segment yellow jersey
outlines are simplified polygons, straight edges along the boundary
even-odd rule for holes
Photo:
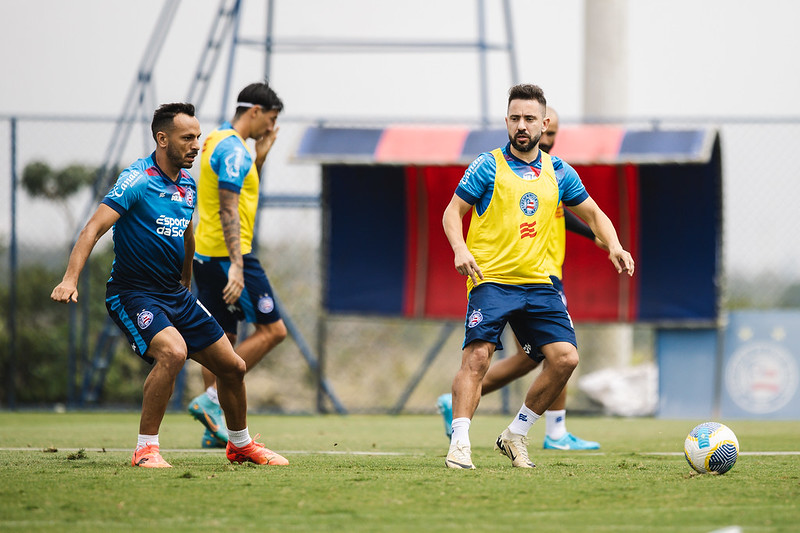
[[[550,156],[541,151],[541,170],[538,175],[529,172],[523,177],[516,174],[509,165],[501,148],[499,148],[491,152],[496,164],[492,197],[486,209],[480,214],[474,208],[466,243],[484,276],[483,282],[493,282],[512,285],[531,284],[551,284],[546,260],[560,197],[559,186]],[[468,292],[473,288],[472,279],[467,277]]]
[[[197,209],[199,218],[195,235],[196,254],[204,256],[213,257],[227,257],[229,253],[224,238],[219,213],[219,188],[239,193],[240,247],[243,255],[251,252],[255,220],[259,199],[259,179],[258,170],[254,163],[255,158],[243,138],[235,131],[230,123],[226,122],[218,129],[212,132],[205,141],[202,149],[200,171],[198,182],[198,196]]]
[[[566,236],[566,229],[563,203],[559,202],[555,215],[555,219],[550,232],[550,236],[545,263],[545,268],[550,275],[562,279],[563,275],[563,266],[565,258]]]

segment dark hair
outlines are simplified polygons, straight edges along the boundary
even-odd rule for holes
[[[510,88],[509,93],[508,104],[510,105],[511,101],[516,99],[525,100],[534,100],[539,102],[546,109],[547,105],[543,90],[539,86],[531,84],[519,84]]]
[[[160,131],[167,131],[172,128],[174,117],[179,114],[185,114],[191,117],[195,117],[195,108],[193,104],[187,103],[171,103],[161,105],[154,113],[151,125],[151,129],[154,140],[156,140],[156,134]]]
[[[283,103],[272,88],[269,85],[267,81],[250,84],[240,91],[237,99],[237,103],[247,103],[261,106],[265,111],[272,110],[276,110],[279,112],[283,110]],[[237,106],[236,111],[236,116],[246,111],[250,107],[241,106]]]

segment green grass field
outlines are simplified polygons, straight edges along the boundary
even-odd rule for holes
[[[532,470],[511,469],[509,460],[492,450],[493,441],[510,420],[505,416],[476,415],[471,430],[475,471],[455,471],[443,467],[447,444],[439,416],[250,416],[251,433],[262,432],[262,441],[291,460],[290,467],[230,466],[222,451],[200,451],[201,427],[186,414],[168,414],[161,429],[161,449],[173,469],[151,470],[128,466],[139,422],[137,413],[0,413],[0,531],[491,531],[660,531],[705,532],[737,525],[744,531],[800,531],[800,454],[754,454],[754,452],[799,452],[800,422],[727,421],[738,437],[743,454],[730,472],[721,476],[695,475],[681,455],[685,436],[698,421],[569,417],[569,430],[602,443],[602,453],[542,451],[543,420],[531,429],[531,456],[538,466]]]

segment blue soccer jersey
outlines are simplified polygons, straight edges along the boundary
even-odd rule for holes
[[[493,155],[487,152],[479,155],[466,170],[456,190],[456,194],[466,202],[473,206],[478,215],[482,215],[488,207],[491,201],[494,188],[494,181],[496,173],[496,161]],[[551,156],[552,163],[558,184],[560,201],[569,206],[578,205],[589,197],[576,171],[567,163],[555,156]],[[510,142],[502,150],[503,156],[513,172],[523,179],[532,179],[531,175],[538,177],[541,171],[542,165],[541,150],[535,161],[529,164],[515,157],[510,151]]]
[[[113,228],[114,251],[115,255],[109,284],[120,290],[135,290],[151,292],[174,292],[180,290],[185,251],[184,244],[184,233],[191,221],[195,205],[196,193],[196,182],[186,170],[181,170],[180,177],[177,183],[168,178],[158,166],[153,152],[149,157],[138,160],[120,174],[118,180],[102,202],[118,212],[120,216]]]

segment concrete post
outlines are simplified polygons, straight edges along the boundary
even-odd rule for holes
[[[583,110],[584,120],[611,119],[624,118],[627,112],[627,0],[584,0],[585,12],[585,40]],[[579,410],[591,410],[599,408],[587,396],[579,391],[576,385],[579,377],[603,368],[630,366],[633,354],[633,326],[626,324],[578,325],[576,327],[581,363],[570,381],[568,409]],[[569,249],[565,260],[569,262]]]

